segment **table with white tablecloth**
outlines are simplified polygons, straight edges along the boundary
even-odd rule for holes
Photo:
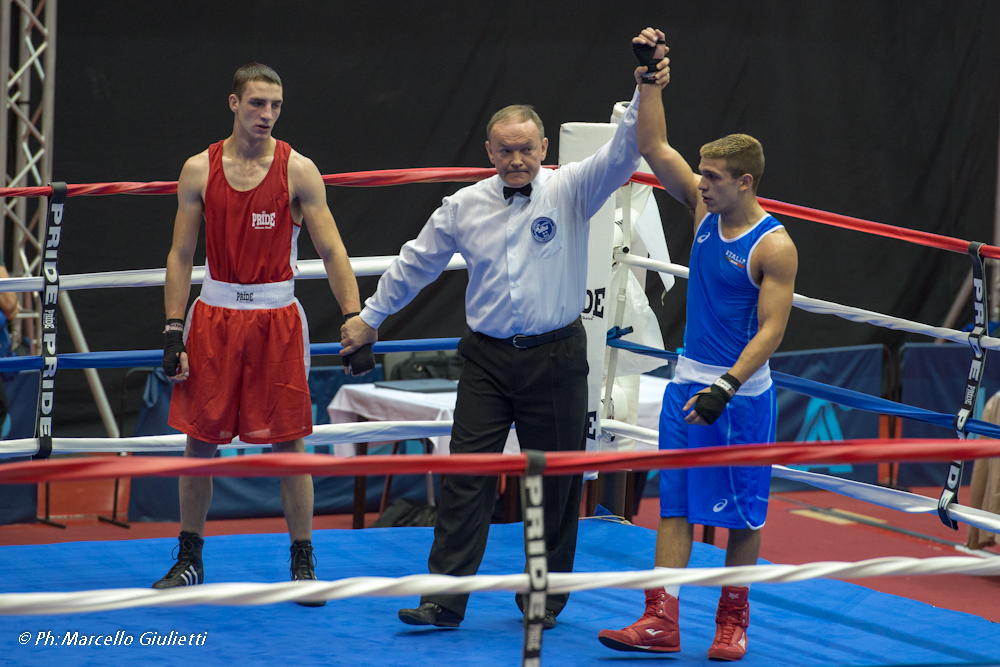
[[[357,421],[358,417],[375,421],[452,421],[457,397],[457,392],[424,393],[405,391],[369,384],[342,385],[327,408],[331,423],[344,423]],[[641,375],[640,382],[638,425],[646,428],[657,429],[664,390],[669,380],[649,375]],[[447,454],[450,450],[450,436],[429,437],[436,454]],[[516,431],[512,429],[505,445],[504,453],[518,453],[519,448]],[[335,454],[342,456],[354,456],[356,449],[354,444],[336,444]],[[656,446],[646,443],[636,442],[637,450],[653,450]]]

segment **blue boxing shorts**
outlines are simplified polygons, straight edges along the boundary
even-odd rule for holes
[[[660,470],[660,493],[661,517],[687,516],[689,523],[736,529],[759,529],[765,524],[771,473],[770,465],[750,467],[722,467]],[[659,449],[693,449],[705,447],[775,442],[776,420],[776,389],[773,384],[758,396],[734,396],[718,419],[711,426],[690,425],[685,422],[682,408],[693,395],[706,387],[702,384],[677,384],[670,382],[665,390],[659,425]]]

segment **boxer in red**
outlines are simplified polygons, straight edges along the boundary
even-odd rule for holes
[[[185,457],[213,457],[219,444],[229,443],[238,435],[243,442],[271,446],[274,452],[305,452],[303,438],[312,432],[311,405],[307,381],[309,340],[304,311],[294,295],[298,235],[304,221],[326,268],[332,292],[347,318],[361,311],[357,283],[326,198],[325,185],[315,164],[271,135],[282,106],[282,84],[277,74],[265,65],[251,63],[237,70],[228,104],[234,115],[233,134],[186,161],[178,183],[178,205],[165,282],[166,336],[163,367],[174,387],[168,423],[188,436]],[[202,535],[212,496],[211,477],[181,477],[179,481],[181,529],[177,563],[152,587],[165,588],[203,583]],[[311,539],[313,488],[311,475],[282,477],[281,500],[292,543],[292,580],[315,579]],[[204,215],[207,264],[202,292],[184,319],[190,292],[193,257]],[[344,358],[349,372],[360,375],[375,366],[370,347]]]

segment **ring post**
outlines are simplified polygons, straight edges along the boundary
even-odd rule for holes
[[[524,611],[524,639],[522,655],[522,667],[538,667],[542,664],[540,656],[547,594],[548,577],[547,550],[545,536],[542,475],[546,465],[545,453],[535,450],[525,450],[526,466],[521,492],[521,498],[524,521],[524,530],[526,565],[530,584]]]

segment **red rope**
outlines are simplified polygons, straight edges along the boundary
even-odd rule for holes
[[[939,248],[960,253],[968,253],[969,241],[922,231],[899,227],[805,207],[764,198],[757,198],[760,205],[769,212],[794,217],[819,223],[905,241],[920,245]],[[656,177],[651,174],[636,172],[630,181],[663,189]],[[985,245],[980,250],[982,257],[1000,258],[1000,247]]]
[[[364,187],[396,185],[422,183],[457,182],[477,182],[496,174],[496,170],[491,168],[458,168],[439,167],[433,168],[399,169],[357,172],[323,176],[324,183],[328,185]]]
[[[456,455],[370,456],[346,458],[317,454],[269,454],[265,455],[206,459],[167,457],[79,457],[20,462],[0,466],[0,484],[9,484],[154,476],[215,476],[238,477],[300,475],[345,476],[428,473],[494,475],[524,473],[525,455],[477,454]],[[584,452],[547,453],[546,475],[578,474],[588,471],[638,470],[744,465],[759,466],[778,464],[835,464],[892,461],[947,461],[994,457],[1000,455],[1000,440],[891,440],[861,439],[811,444],[784,443],[638,453],[591,454]]]
[[[923,245],[961,253],[967,253],[969,242],[961,239],[860,219],[763,198],[759,198],[760,205],[769,212]],[[492,168],[479,168],[432,167],[428,168],[400,169],[354,172],[322,176],[327,185],[358,187],[369,187],[424,183],[457,182],[475,182],[489,177],[496,173]],[[159,181],[146,183],[134,182],[80,184],[68,186],[68,196],[127,194],[176,194],[176,182]],[[0,198],[29,197],[45,197],[51,195],[51,186],[36,186],[16,188],[0,188]],[[656,176],[637,171],[629,181],[663,189]],[[986,245],[981,248],[981,256],[1000,259],[1000,247]]]

